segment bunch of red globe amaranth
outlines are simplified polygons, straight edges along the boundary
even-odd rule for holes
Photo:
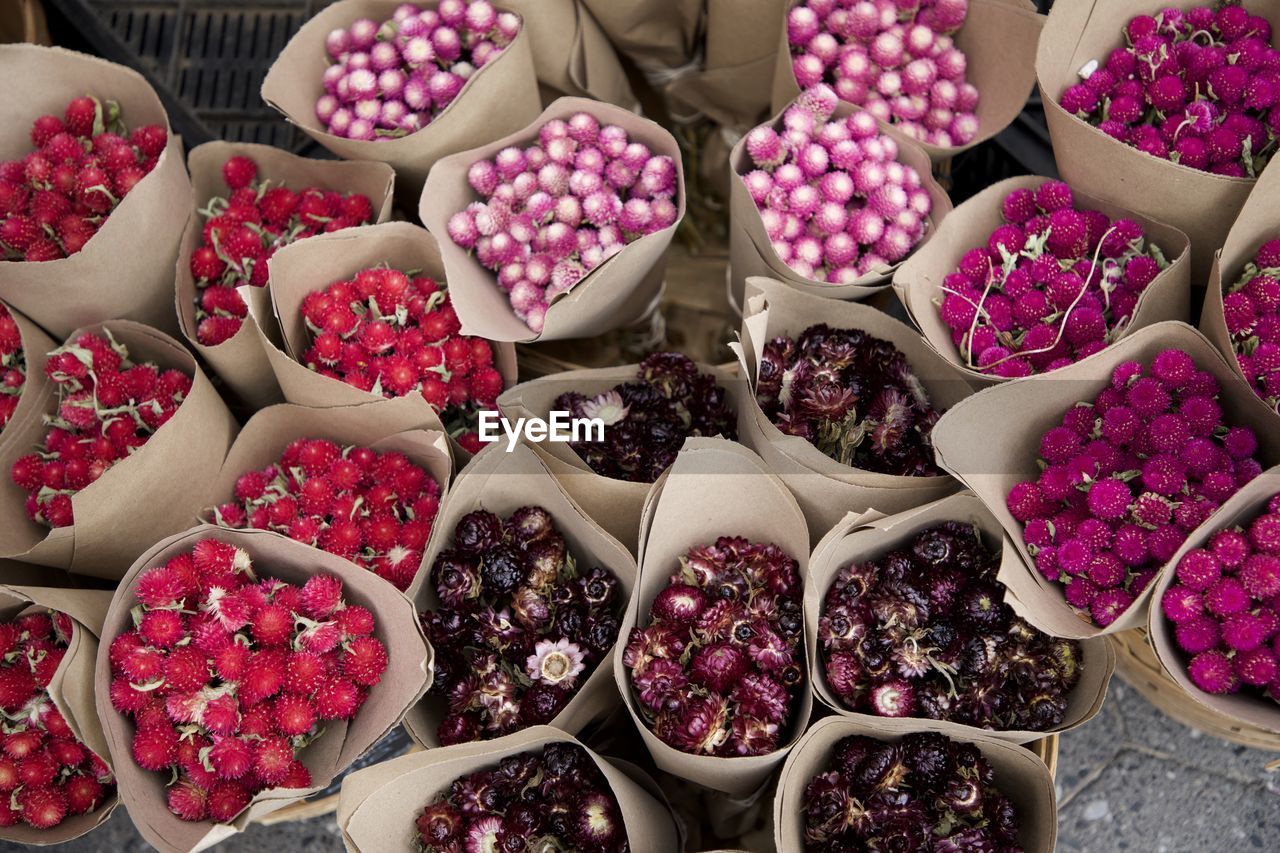
[[[803,93],[784,114],[782,132],[764,124],[747,133],[744,144],[753,168],[741,178],[758,211],[776,257],[805,279],[846,285],[904,259],[924,237],[933,201],[915,169],[898,161],[898,142],[880,133],[874,119],[868,112],[855,112],[842,119],[833,116],[840,100],[828,86],[818,86]]]
[[[312,337],[311,346],[302,354],[302,363],[310,369],[367,392],[394,398],[416,391],[439,413],[447,430],[467,451],[476,452],[481,446],[476,430],[480,409],[493,407],[503,388],[503,378],[494,365],[493,345],[483,338],[463,336],[445,284],[431,278],[380,266],[363,270],[351,277],[307,294],[300,309]]]
[[[257,165],[249,157],[238,155],[228,159],[221,171],[230,193],[227,198],[213,197],[200,212],[204,219],[201,242],[191,255],[190,270],[196,286],[197,341],[205,346],[216,346],[236,335],[249,311],[237,287],[247,286],[264,287],[268,279],[268,261],[277,249],[308,237],[373,222],[374,214],[371,200],[361,193],[344,194],[314,186],[296,190],[259,179]]]
[[[167,799],[170,810],[184,821],[230,821],[264,788],[309,788],[311,774],[295,756],[322,733],[325,720],[352,720],[388,665],[387,649],[374,635],[376,621],[369,609],[344,602],[342,580],[331,575],[315,574],[302,586],[255,574],[249,553],[214,538],[204,538],[163,564],[144,571],[134,582],[133,629],[116,636],[109,648],[112,706],[135,722],[131,755],[140,768],[169,775]]]
[[[193,378],[182,371],[147,362],[136,364],[130,360],[127,348],[115,340],[108,329],[100,333],[86,333],[50,354],[45,366],[46,375],[58,386],[59,404],[55,415],[45,417],[48,430],[38,452],[16,459],[10,472],[14,483],[27,492],[26,511],[32,520],[53,528],[73,525],[72,496],[102,476],[111,466],[141,448],[176,412],[192,388]]]
[[[1176,644],[1187,656],[1187,672],[1194,685],[1209,694],[1229,694],[1244,691],[1280,702],[1280,500],[1280,496],[1272,496],[1263,512],[1246,525],[1218,530],[1203,547],[1188,550],[1176,566],[1176,580],[1166,590],[1160,603],[1165,617],[1173,624]]]
[[[813,777],[803,793],[805,851],[866,850],[933,851],[937,853],[975,853],[979,851],[1021,852],[1018,842],[1019,817],[1011,801],[995,786],[993,769],[975,745],[953,741],[938,732],[910,733],[895,744],[856,734],[836,742],[828,770]]]
[[[989,235],[986,245],[966,251],[955,271],[944,277],[939,311],[965,366],[1009,379],[1053,370],[1099,352],[1125,331],[1147,286],[1168,264],[1158,246],[1147,241],[1140,223],[1128,218],[1113,219],[1099,210],[1077,208],[1070,186],[1060,181],[1047,181],[1034,190],[1024,187],[1010,192],[1002,201],[1003,224]]]
[[[648,626],[632,628],[623,659],[643,720],[662,741],[683,752],[726,757],[763,755],[777,750],[787,737],[803,675],[801,584],[798,563],[773,543],[753,543],[739,537],[720,537],[713,544],[691,547],[651,606]]]
[[[571,290],[591,271],[641,237],[673,225],[677,221],[679,184],[676,165],[670,156],[656,154],[618,125],[601,125],[597,117],[582,111],[565,120],[553,119],[539,128],[537,141],[525,149],[514,145],[498,152],[493,159],[474,162],[468,173],[468,182],[481,199],[448,219],[448,235],[459,247],[474,251],[478,263],[497,274],[497,283],[508,296],[513,312],[536,333],[542,330],[548,304],[557,295]]]
[[[1280,239],[1272,239],[1261,246],[1252,263],[1248,264],[1238,280],[1229,287],[1223,298],[1224,319],[1236,357],[1245,378],[1258,395],[1274,410],[1280,411]]]
[[[618,803],[599,767],[582,747],[571,743],[551,742],[537,752],[521,753],[503,758],[497,766],[458,777],[417,817],[417,848],[424,853],[453,853],[457,851],[562,851],[566,853],[629,853],[629,844]]]
[[[674,352],[653,353],[640,363],[636,381],[627,382],[592,397],[575,392],[562,393],[553,403],[552,410],[569,412],[575,418],[600,419],[604,424],[603,441],[592,441],[590,434],[568,444],[598,475],[631,482],[652,483],[674,460],[685,439],[692,436],[721,436],[736,440],[736,417],[725,392],[713,375],[700,373],[696,364],[685,355]]]
[[[1022,525],[1026,546],[1042,576],[1065,585],[1066,602],[1104,628],[1123,614],[1195,528],[1207,520],[1234,492],[1261,472],[1254,432],[1227,423],[1219,400],[1219,383],[1210,373],[1198,369],[1190,355],[1179,349],[1159,351],[1149,365],[1130,360],[1115,366],[1108,385],[1092,401],[1078,403],[1064,413],[1060,425],[1046,432],[1040,442],[1040,477],[1014,485],[1007,497],[1008,510]]]
[[[1081,668],[1078,643],[1045,636],[1016,615],[1004,601],[1004,587],[996,580],[1000,554],[988,550],[973,527],[957,522],[945,522],[917,533],[911,541],[873,560],[844,566],[824,597],[818,632],[828,684],[849,709],[887,717],[926,717],[991,729],[1044,731],[1058,726],[1064,719],[1070,692],[1078,681]]]
[[[36,149],[21,159],[0,163],[0,248],[6,261],[49,261],[68,257],[81,251],[127,194],[153,169],[168,143],[168,134],[164,125],[146,125],[129,132],[123,123],[119,103],[83,96],[68,102],[63,118],[48,114],[35,120],[29,136]]]
[[[431,567],[430,580],[441,602],[440,609],[421,613],[423,628],[436,652],[431,694],[447,698],[448,709],[436,733],[442,745],[496,737],[550,721],[562,711],[614,646],[619,628],[618,613],[622,598],[615,575],[601,566],[582,572],[549,513],[539,506],[519,508],[505,520],[489,511],[475,510],[459,520],[453,532],[452,548],[442,551]]]
[[[802,89],[825,82],[831,84],[842,100],[864,107],[879,120],[891,122],[906,135],[942,147],[967,144],[976,136],[980,124],[975,114],[980,91],[966,80],[967,58],[951,38],[965,24],[969,0],[806,0],[789,10],[786,27],[795,79]]]
[[[926,390],[905,357],[893,344],[856,329],[833,329],[825,325],[813,325],[796,337],[778,336],[764,345],[755,392],[762,411],[781,432],[802,437],[835,461],[864,470],[906,476],[931,476],[941,473],[933,460],[931,431],[941,414],[931,406]]]
[[[1138,15],[1129,20],[1124,31],[1126,46],[1114,49],[1100,67],[1096,67],[1084,80],[1063,90],[1059,102],[1064,110],[1091,123],[1110,136],[1145,153],[1195,169],[1232,177],[1255,177],[1262,172],[1274,148],[1280,128],[1280,54],[1271,46],[1272,26],[1266,18],[1251,14],[1236,0],[1226,0],[1213,6],[1162,9],[1156,16]]]
[[[22,342],[21,333],[15,321],[4,304],[0,302],[0,433],[4,429],[16,410],[26,381],[26,362]]]
[[[439,505],[440,487],[429,473],[400,452],[379,453],[367,447],[341,446],[329,440],[301,438],[288,444],[277,463],[242,474],[235,483],[235,500],[214,508],[215,523],[227,527],[271,530],[358,563],[405,591],[418,571]]]
[[[75,628],[71,619],[61,612],[31,612],[10,621],[0,622],[0,711],[5,719],[0,741],[0,828],[23,823],[37,829],[49,829],[59,824],[68,816],[92,812],[114,794],[115,780],[108,766],[78,739],[47,693],[48,685],[61,664]]]

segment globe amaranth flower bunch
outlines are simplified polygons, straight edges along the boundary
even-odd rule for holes
[[[937,853],[1018,853],[1019,816],[1011,801],[995,786],[993,769],[975,745],[953,741],[938,732],[909,733],[895,744],[864,736],[849,736],[835,743],[828,769],[812,778],[804,792],[804,849],[809,853],[841,850],[930,851]]]
[[[1159,351],[1149,365],[1130,360],[1116,366],[1107,385],[1092,401],[1075,404],[1040,441],[1040,477],[1014,485],[1007,497],[1008,510],[1023,526],[1023,537],[1041,575],[1064,584],[1067,603],[1103,628],[1123,614],[1195,528],[1206,521],[1235,491],[1260,473],[1256,437],[1250,429],[1227,424],[1219,399],[1219,383],[1180,349]]]
[[[439,413],[447,432],[471,453],[482,447],[476,430],[480,410],[494,405],[503,388],[503,378],[494,365],[493,345],[485,339],[460,335],[461,326],[450,300],[447,285],[432,278],[379,266],[359,271],[349,279],[338,281],[306,295],[300,309],[313,340],[300,359],[307,368],[367,392],[393,398],[417,391]]]
[[[4,303],[0,303],[0,434],[12,417],[18,405],[26,380],[26,363],[20,330]]]
[[[951,38],[965,24],[969,0],[806,0],[790,8],[786,24],[794,77],[802,89],[826,81],[843,100],[865,108],[881,121],[891,122],[906,135],[942,147],[968,144],[976,135],[980,126],[975,112],[979,98],[978,89],[966,80],[967,58]]]
[[[250,311],[238,289],[245,286],[264,287],[268,279],[268,261],[279,248],[317,234],[330,232],[373,222],[372,200],[360,193],[346,194],[313,186],[295,190],[258,179],[258,167],[251,158],[240,155],[229,158],[221,169],[229,197],[214,196],[199,213],[204,217],[200,242],[190,258],[190,269],[196,288],[197,342],[213,347],[235,336]]]
[[[711,544],[691,547],[651,606],[647,626],[633,628],[623,655],[629,681],[646,725],[665,743],[685,753],[726,757],[762,755],[777,750],[788,732],[803,676],[801,585],[798,563],[773,543],[753,543],[739,537],[721,537]]]
[[[843,566],[824,598],[817,632],[828,684],[848,709],[888,717],[926,717],[990,729],[1045,731],[1063,723],[1070,692],[1078,681],[1081,668],[1078,643],[1045,636],[1016,615],[1004,601],[1004,587],[998,581],[999,553],[988,550],[973,527],[959,522],[945,522],[917,533],[909,542],[875,559]]]
[[[585,276],[635,240],[673,225],[679,216],[677,196],[680,190],[676,164],[670,156],[655,153],[618,125],[602,125],[594,115],[580,111],[567,120],[553,119],[540,126],[537,141],[525,148],[513,146],[502,149],[490,160],[477,160],[468,171],[468,183],[481,198],[447,220],[448,236],[460,247],[474,252],[477,262],[497,275],[497,284],[507,294],[514,313],[536,334],[542,330],[548,305],[558,295],[574,288]]]
[[[23,823],[36,829],[49,829],[61,823],[67,816],[91,813],[114,794],[115,780],[106,763],[79,740],[48,694],[48,687],[64,657],[76,626],[67,615],[53,611],[35,610],[12,620],[0,622],[0,710],[4,723],[0,741],[0,811],[0,828]]]
[[[944,277],[939,312],[966,367],[1002,377],[1020,377],[1060,368],[1102,350],[1126,329],[1147,286],[1168,264],[1158,246],[1146,240],[1141,224],[1128,218],[1113,219],[1099,210],[1077,208],[1070,186],[1060,181],[1047,181],[1034,190],[1022,187],[1011,192],[1002,200],[1002,224],[990,234],[985,245],[968,250],[955,271]]]
[[[102,476],[111,466],[136,451],[175,414],[192,387],[192,376],[176,369],[166,369],[151,362],[133,363],[125,346],[117,342],[108,330],[99,333],[87,333],[50,353],[44,371],[59,390],[59,404],[55,415],[44,418],[48,429],[38,452],[18,458],[10,469],[13,481],[28,494],[25,508],[30,519],[52,528],[73,525],[72,496]]]
[[[1266,18],[1249,13],[1237,0],[1225,0],[1212,6],[1199,6],[1186,10],[1166,7],[1156,15],[1138,15],[1129,20],[1124,31],[1126,46],[1117,48],[1081,82],[1067,87],[1058,101],[1064,110],[1089,122],[1108,135],[1147,154],[1195,169],[1232,177],[1255,177],[1262,172],[1274,148],[1280,125],[1280,53],[1271,46],[1272,27]]]
[[[497,766],[458,777],[417,818],[416,848],[424,853],[460,853],[464,851],[554,851],[561,853],[627,853],[630,849],[619,805],[602,772],[585,750],[574,743],[552,742],[537,750],[501,758]]]
[[[376,141],[407,136],[429,125],[458,97],[467,81],[517,37],[522,22],[514,13],[498,11],[488,0],[443,0],[430,9],[407,2],[396,7],[391,18],[381,23],[366,17],[329,33],[324,43],[330,62],[322,76],[324,91],[315,104],[315,116],[331,135],[357,140]]]
[[[758,211],[776,257],[805,279],[846,285],[904,259],[923,237],[933,202],[915,169],[899,161],[897,141],[879,132],[874,118],[867,112],[854,112],[842,119],[833,117],[839,102],[831,88],[821,85],[805,91],[783,115],[781,133],[770,125],[760,125],[747,134],[744,145],[753,169],[741,178]]]
[[[256,574],[248,552],[214,538],[204,538],[169,560],[140,574],[133,585],[133,629],[119,634],[109,646],[111,704],[135,723],[131,756],[140,768],[167,775],[167,807],[182,820],[228,822],[241,812],[258,792],[271,788],[305,788],[311,785],[310,771],[296,756],[323,732],[324,721],[353,719],[388,665],[387,648],[374,635],[374,615],[364,607],[345,603],[341,579],[316,573],[301,586]]]
[[[756,389],[757,399],[765,415],[785,434],[800,436],[837,462],[865,470],[905,476],[929,476],[941,473],[932,459],[931,430],[941,414],[929,403],[927,392],[903,354],[891,343],[856,329],[833,329],[825,325],[813,325],[794,338],[779,335],[764,345]]]
[[[550,721],[562,711],[613,647],[619,630],[618,613],[622,599],[615,576],[603,567],[582,571],[550,514],[539,506],[517,508],[506,520],[491,512],[476,509],[459,520],[453,532],[452,547],[441,552],[432,565],[430,579],[442,604],[439,609],[421,613],[423,627],[436,653],[433,683],[429,693],[447,698],[448,710],[436,733],[444,745],[497,737]]]
[[[1205,546],[1189,550],[1175,566],[1176,579],[1166,590],[1160,603],[1164,615],[1173,625],[1176,644],[1185,655],[1187,674],[1198,689],[1211,694],[1247,693],[1280,702],[1280,559],[1280,496],[1271,496],[1263,512],[1246,524],[1220,530],[1212,535]]]
[[[240,475],[235,484],[234,500],[213,508],[214,522],[227,528],[272,530],[357,563],[405,591],[418,572],[440,502],[440,486],[429,473],[400,452],[381,453],[366,447],[339,444],[324,439],[298,438],[285,448],[278,462]]]
[[[1259,249],[1254,259],[1223,295],[1224,319],[1238,363],[1245,378],[1258,396],[1274,410],[1280,411],[1280,238],[1265,242]]]
[[[552,410],[570,412],[574,418],[599,418],[605,425],[603,441],[577,440],[568,444],[597,474],[614,479],[651,484],[674,460],[685,439],[692,436],[723,436],[736,441],[736,417],[725,392],[713,375],[700,373],[696,364],[685,355],[674,352],[653,353],[640,363],[636,379],[591,397],[573,391],[561,395],[553,402]]]

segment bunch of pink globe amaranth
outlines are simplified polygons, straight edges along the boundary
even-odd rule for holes
[[[1253,260],[1223,295],[1224,320],[1239,365],[1246,380],[1258,395],[1274,410],[1280,411],[1280,239],[1272,239],[1262,245]]]

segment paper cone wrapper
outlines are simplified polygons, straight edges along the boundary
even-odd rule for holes
[[[1036,176],[1022,176],[1001,181],[972,197],[953,212],[931,240],[899,267],[893,278],[894,291],[931,347],[960,370],[971,384],[981,387],[1007,381],[997,376],[968,367],[939,314],[945,276],[955,271],[963,255],[971,248],[985,245],[990,234],[1004,222],[1000,208],[1004,197],[1015,189],[1035,189],[1050,179]],[[1113,218],[1132,218],[1140,224],[1149,242],[1160,248],[1170,265],[1160,272],[1141,294],[1130,320],[1117,338],[1155,322],[1183,319],[1189,315],[1189,289],[1190,263],[1189,240],[1180,230],[1082,193],[1075,193],[1077,206],[1082,209],[1098,209]]]
[[[185,209],[190,192],[179,139],[173,134],[153,169],[128,194],[81,251],[68,258],[44,262],[3,262],[4,273],[0,278],[0,299],[22,312],[58,339],[79,327],[119,318],[134,320],[174,333],[177,323],[172,309],[173,267],[186,217],[174,213]],[[0,96],[0,109],[8,118],[0,138],[0,159],[17,160],[33,150],[28,131],[37,117],[47,114],[62,115],[69,100],[87,94],[119,103],[129,130],[153,123],[170,127],[160,100],[143,76],[132,69],[65,49],[24,44],[0,46],[0,71],[8,82]],[[145,234],[145,251],[137,244]]]
[[[806,578],[810,536],[799,507],[779,478],[771,474],[760,458],[737,443],[715,438],[688,438],[676,461],[653,486],[644,511],[641,528],[640,569],[636,592],[622,621],[619,638],[628,638],[633,628],[647,626],[654,598],[666,585],[679,560],[692,547],[710,543],[722,536],[741,536],[755,543],[774,543],[799,563],[801,577]],[[615,649],[613,666],[617,687],[648,752],[660,770],[739,799],[756,791],[781,762],[808,722],[813,698],[809,684],[802,684],[794,697],[788,732],[784,733],[779,750],[764,755],[744,757],[717,757],[685,753],[663,742],[646,726],[632,691],[629,670],[623,663],[624,640]]]
[[[616,49],[648,73],[677,70],[693,61],[695,41],[704,5],[703,0],[630,0],[626,3],[615,0],[582,0],[583,5],[592,14]]]
[[[171,337],[138,323],[120,320],[78,329],[68,339],[74,339],[85,333],[109,331],[126,348],[133,363],[155,362],[162,369],[176,368],[193,377],[192,389],[170,420],[153,433],[144,446],[109,468],[100,478],[72,496],[75,524],[53,530],[30,520],[25,511],[26,493],[6,476],[0,488],[0,556],[117,581],[139,555],[159,539],[189,527],[194,514],[210,502],[210,488],[238,428],[232,416],[189,352]],[[0,470],[8,472],[15,460],[38,449],[46,431],[42,416],[56,412],[57,394],[49,393],[42,411],[34,411],[21,423],[10,422],[0,447]]]
[[[503,6],[521,15],[530,40],[533,64],[545,104],[565,95],[590,98],[630,109],[637,101],[618,56],[599,24],[578,0],[505,0]]]
[[[922,142],[918,143],[934,163],[942,162],[993,137],[1010,125],[1022,110],[1036,82],[1034,73],[1036,45],[1046,21],[1029,0],[969,0],[966,22],[953,37],[955,46],[963,52],[967,60],[965,79],[979,89],[980,98],[975,112],[979,123],[977,135],[965,145],[943,147]],[[784,28],[781,38],[773,87],[773,104],[776,109],[793,99],[800,91],[793,72],[790,49]],[[897,138],[909,139],[899,127],[880,121],[881,128]]]
[[[774,473],[781,477],[795,496],[809,523],[811,537],[816,541],[848,512],[874,508],[883,512],[898,512],[955,492],[959,485],[944,474],[926,477],[911,477],[869,472],[839,464],[804,439],[784,434],[766,418],[753,396],[762,350],[768,341],[780,335],[797,336],[810,326],[824,323],[834,328],[859,329],[889,342],[903,352],[936,408],[943,411],[971,394],[971,388],[955,368],[925,344],[916,331],[876,309],[857,303],[838,302],[804,294],[768,278],[752,278],[748,283],[748,302],[739,342],[734,347],[751,390],[748,401],[739,410],[739,440],[759,454]]]
[[[454,780],[474,772],[495,767],[506,757],[539,750],[549,743],[582,744],[571,735],[550,726],[536,726],[496,740],[457,745],[398,757],[351,774],[343,782],[336,817],[346,848],[353,853],[412,849],[417,838],[415,819],[438,795],[446,793]],[[604,776],[619,805],[630,849],[636,853],[666,853],[680,849],[680,837],[668,807],[651,793],[655,786],[642,772],[586,749]]]
[[[38,418],[48,410],[48,399],[55,395],[55,390],[44,371],[48,353],[57,347],[56,343],[29,319],[9,306],[4,306],[17,325],[25,366],[25,378],[21,391],[18,404],[5,427],[0,428],[0,455],[4,452],[15,434],[6,428],[15,424],[20,424],[34,417]]]
[[[1252,179],[1232,178],[1192,169],[1144,153],[1109,136],[1061,107],[1058,99],[1067,87],[1082,80],[1078,72],[1092,60],[1104,64],[1110,51],[1125,44],[1123,29],[1131,17],[1143,10],[1121,3],[1058,3],[1047,18],[1036,56],[1035,69],[1058,169],[1062,177],[1077,190],[1124,205],[1182,230],[1192,241],[1191,280],[1196,286],[1207,282],[1215,250],[1221,247],[1233,222],[1255,183]],[[1250,12],[1267,18],[1275,28],[1280,22],[1280,6],[1250,3]],[[1196,0],[1174,0],[1160,5],[1185,10],[1201,4]]]
[[[1261,245],[1280,236],[1280,169],[1262,173],[1231,229],[1220,251],[1215,253],[1199,325],[1200,330],[1223,354],[1243,379],[1243,372],[1237,359],[1236,352],[1226,325],[1223,303],[1224,293],[1239,280],[1247,264],[1253,261]]]
[[[1003,529],[973,494],[962,492],[902,513],[881,517],[850,513],[818,543],[810,560],[810,572],[805,592],[805,611],[811,679],[818,699],[840,715],[872,727],[885,718],[870,714],[851,712],[827,682],[823,654],[818,648],[817,630],[824,597],[845,565],[868,562],[908,543],[916,534],[949,520],[972,525],[979,530],[986,548],[1000,554],[1004,539]],[[1069,696],[1065,718],[1060,725],[1045,731],[1011,730],[989,730],[953,722],[920,718],[952,738],[987,737],[1014,743],[1027,743],[1051,733],[1071,730],[1093,718],[1101,708],[1114,666],[1114,653],[1105,638],[1097,637],[1080,641],[1081,677]],[[1009,595],[1005,600],[1020,616],[1025,607]],[[1018,563],[1017,555],[1002,552],[1002,563]]]
[[[371,141],[349,139],[330,134],[315,116],[315,103],[323,92],[322,75],[330,63],[324,42],[328,33],[366,17],[379,22],[390,20],[398,0],[342,0],[321,10],[297,31],[269,69],[260,89],[264,101],[285,115],[288,120],[341,159],[382,161],[396,170],[397,190],[404,202],[416,199],[433,164],[443,156],[463,151],[505,135],[526,124],[537,113],[539,102],[530,37],[523,24],[517,37],[491,61],[471,76],[455,100],[426,127],[408,136]],[[435,0],[424,0],[419,7],[435,9]]]
[[[614,479],[597,474],[567,444],[547,441],[531,445],[542,461],[572,498],[581,506],[589,509],[592,519],[635,553],[637,549],[641,511],[652,484]],[[590,396],[605,392],[620,384],[635,381],[638,374],[638,364],[597,369],[568,371],[540,378],[511,388],[499,398],[498,404],[505,418],[514,423],[517,418],[538,417],[547,419],[555,401],[562,393],[575,392]],[[740,411],[746,396],[745,382],[739,377],[716,367],[698,364],[699,372],[716,376],[717,384],[725,389],[733,411]]]
[[[86,590],[4,585],[0,587],[0,620],[9,621],[32,609],[46,609],[67,614],[75,623],[68,648],[46,690],[51,700],[65,719],[76,738],[105,761],[111,761],[95,706],[93,684],[93,673],[98,650],[98,636],[112,596],[110,591]],[[40,830],[21,824],[0,829],[0,839],[27,845],[60,844],[81,836],[105,822],[118,803],[114,794],[88,814],[71,815],[52,829]]]
[[[889,265],[867,274],[851,284],[832,284],[807,278],[794,271],[778,257],[766,232],[757,207],[740,178],[754,168],[745,147],[745,135],[734,146],[730,153],[731,176],[730,181],[730,300],[737,305],[743,304],[747,278],[755,276],[774,278],[805,294],[846,301],[862,300],[876,294],[889,284],[898,265]],[[925,229],[913,252],[919,252],[926,246],[953,208],[949,197],[933,176],[929,159],[918,143],[894,136],[899,148],[897,160],[915,170],[932,201],[932,209],[925,221]],[[836,117],[842,118],[858,111],[857,107],[841,102],[836,111]],[[770,123],[775,129],[781,129],[785,107]]]
[[[296,190],[311,187],[362,194],[370,198],[376,222],[386,221],[391,210],[394,173],[386,164],[374,162],[314,160],[301,157],[271,146],[246,143],[229,143],[218,140],[195,147],[188,156],[192,187],[192,212],[185,228],[176,266],[176,306],[180,328],[190,345],[211,367],[243,408],[252,411],[284,400],[254,326],[259,326],[268,339],[280,344],[280,334],[266,288],[240,287],[250,312],[235,335],[218,346],[206,346],[197,341],[196,301],[199,293],[190,270],[191,255],[200,244],[205,218],[199,212],[213,197],[227,197],[229,191],[222,177],[222,166],[234,155],[248,156],[257,165],[259,180]]]
[[[879,719],[869,722],[836,716],[819,721],[805,734],[783,766],[774,803],[775,845],[779,853],[802,853],[804,849],[804,793],[810,779],[828,769],[836,743],[845,737],[860,735],[895,743],[913,731],[941,731],[925,721],[905,719]],[[971,743],[978,748],[994,772],[996,787],[1015,805],[1020,827],[1019,844],[1028,853],[1051,853],[1055,849],[1057,825],[1056,796],[1052,777],[1044,763],[1030,751],[1023,747],[980,736],[958,737],[943,731],[954,740]]]
[[[444,158],[432,169],[419,204],[419,218],[438,240],[455,307],[465,333],[499,341],[532,342],[588,337],[631,324],[650,310],[661,293],[665,252],[685,211],[684,175],[679,147],[670,133],[655,123],[619,107],[582,98],[566,97],[556,100],[529,125],[494,142]],[[654,155],[670,155],[676,166],[678,215],[675,224],[639,238],[590,272],[569,291],[552,298],[541,333],[535,333],[514,314],[507,294],[498,286],[495,274],[481,265],[472,253],[451,241],[446,228],[449,218],[480,198],[467,182],[467,172],[475,162],[493,157],[499,151],[511,145],[525,146],[536,142],[539,128],[553,119],[565,120],[583,110],[595,116],[601,124],[622,126],[631,140],[645,144]]]
[[[1187,666],[1192,656],[1179,648],[1175,639],[1173,625],[1165,617],[1160,603],[1165,592],[1174,583],[1176,576],[1174,570],[1167,570],[1153,583],[1152,604],[1149,612],[1148,637],[1163,670],[1195,703],[1232,723],[1248,725],[1280,734],[1280,707],[1275,700],[1264,696],[1261,688],[1252,688],[1246,685],[1237,694],[1215,695],[1201,691],[1188,677]],[[1221,507],[1210,523],[1197,528],[1168,563],[1175,568],[1186,553],[1194,549],[1205,547],[1215,532],[1240,526],[1246,529],[1254,519],[1266,513],[1268,500],[1280,491],[1280,468],[1271,468],[1247,484]]]
[[[311,344],[311,336],[300,309],[307,294],[380,264],[404,271],[416,270],[448,286],[448,292],[456,307],[455,288],[447,280],[438,244],[430,232],[409,223],[399,221],[348,229],[310,238],[280,249],[271,259],[269,289],[274,311],[280,325],[282,343],[277,345],[258,329],[258,338],[286,401],[315,408],[356,405],[386,398],[308,369],[298,360]],[[514,348],[510,343],[494,343],[495,365],[508,388],[516,382],[516,360]],[[436,412],[417,391],[406,395],[431,412],[432,429],[445,431]],[[465,459],[467,454],[455,445],[454,452]]]
[[[1196,330],[1181,322],[1162,322],[1140,329],[1097,354],[1046,376],[1025,378],[987,388],[948,411],[933,429],[933,441],[939,464],[967,485],[984,503],[1006,533],[1006,554],[1016,551],[1019,561],[1005,560],[999,578],[1011,595],[1026,607],[1020,615],[1044,632],[1067,638],[1089,638],[1145,625],[1151,586],[1111,625],[1101,628],[1066,604],[1061,584],[1047,580],[1036,570],[1022,534],[1022,526],[1009,512],[1005,499],[1015,483],[1039,477],[1039,443],[1044,433],[1061,423],[1061,415],[1078,402],[1091,402],[1108,383],[1114,367],[1130,359],[1148,366],[1156,354],[1171,347],[1189,353],[1199,368],[1212,374],[1222,386],[1219,400],[1227,425],[1248,427],[1255,432],[1259,445],[1257,457],[1265,467],[1280,461],[1280,434],[1274,428],[1274,414],[1256,397],[1226,361]],[[1216,529],[1219,524],[1216,512],[1201,528]]]
[[[316,573],[336,576],[343,582],[345,601],[371,609],[376,621],[375,635],[388,650],[388,666],[379,684],[370,689],[366,700],[352,721],[325,721],[323,733],[297,756],[312,774],[312,789],[268,789],[258,794],[232,823],[185,822],[169,811],[165,800],[166,774],[142,770],[132,758],[133,722],[113,709],[109,696],[111,673],[109,656],[105,651],[98,657],[94,677],[98,711],[115,764],[121,798],[141,835],[162,853],[205,849],[243,830],[250,822],[324,789],[340,773],[399,723],[406,709],[420,697],[430,683],[433,658],[410,602],[389,584],[348,561],[266,531],[232,531],[205,525],[162,540],[139,559],[122,579],[105,620],[100,647],[105,650],[119,634],[132,629],[131,608],[138,604],[133,586],[141,573],[193,548],[199,540],[212,537],[248,551],[258,578],[272,577],[300,585]]]
[[[503,445],[492,445],[476,456],[457,478],[434,523],[423,566],[409,592],[418,612],[442,608],[430,579],[430,569],[441,552],[452,546],[454,527],[463,516],[477,509],[485,509],[505,518],[519,508],[530,505],[541,506],[552,516],[581,572],[597,566],[609,570],[618,580],[619,609],[626,607],[636,582],[636,562],[626,547],[598,525],[578,503],[573,500],[529,446],[520,443],[509,454]],[[564,708],[549,724],[572,735],[615,709],[619,701],[610,674],[610,657],[606,655]],[[405,729],[416,742],[429,749],[440,746],[436,733],[448,707],[443,696],[427,696],[410,711],[405,720]],[[625,626],[619,630],[619,639],[626,636]]]

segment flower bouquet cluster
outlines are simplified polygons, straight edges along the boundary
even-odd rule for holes
[[[1274,410],[1280,411],[1280,239],[1272,239],[1263,244],[1235,282],[1230,285],[1222,296],[1223,319],[1238,363],[1245,379],[1263,401]]]
[[[0,302],[0,433],[15,414],[26,381],[26,363],[21,330],[5,305]]]

